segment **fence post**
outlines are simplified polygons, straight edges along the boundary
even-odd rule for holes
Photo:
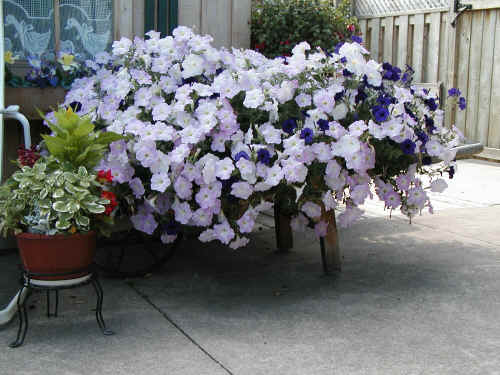
[[[458,23],[454,28],[451,23],[455,17],[455,13],[454,0],[449,0],[449,9],[447,17],[447,31],[448,35],[447,56],[447,70],[445,94],[450,87],[455,87],[457,76],[456,72],[457,68],[457,31],[459,27]],[[446,103],[445,120],[445,126],[450,127],[455,121],[455,108]]]

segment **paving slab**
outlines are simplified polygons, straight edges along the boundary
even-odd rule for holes
[[[227,373],[166,319],[162,314],[147,303],[125,281],[105,279],[101,280],[104,288],[104,301],[103,314],[108,327],[115,331],[114,336],[102,336],[95,319],[95,295],[91,286],[68,290],[60,291],[59,318],[47,318],[45,294],[36,293],[29,299],[29,328],[24,345],[15,349],[8,348],[8,343],[14,340],[17,329],[17,319],[11,322],[8,326],[0,328],[0,367],[1,375],[40,374],[62,375],[99,374],[173,374],[190,375]],[[2,277],[9,273],[12,277],[7,284],[2,284],[2,294],[4,298],[12,295],[4,292],[4,285],[10,285],[5,290],[15,290],[17,274],[14,270],[18,255],[14,254],[3,258],[0,264]]]
[[[445,210],[434,216],[426,215],[417,218],[412,225],[403,220],[389,220],[384,217],[363,219],[351,228],[341,231],[341,246],[344,251],[344,268],[342,273],[329,277],[322,277],[318,246],[311,236],[295,236],[295,249],[289,255],[281,256],[274,254],[274,234],[271,229],[255,234],[251,247],[243,250],[234,251],[211,245],[201,245],[196,242],[186,243],[181,254],[159,274],[149,279],[136,281],[135,287],[147,296],[175,322],[233,374],[498,374],[500,370],[500,324],[497,319],[500,308],[500,235],[497,219],[500,214],[500,206],[486,208]]]

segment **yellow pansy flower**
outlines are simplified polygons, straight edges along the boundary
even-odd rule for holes
[[[69,70],[73,68],[78,68],[78,64],[75,60],[75,56],[71,54],[66,53],[62,53],[59,58],[58,61],[62,66],[63,70]]]
[[[4,62],[8,64],[14,64],[15,62],[18,58],[18,56],[14,56],[12,52],[13,51],[6,51],[4,54]]]

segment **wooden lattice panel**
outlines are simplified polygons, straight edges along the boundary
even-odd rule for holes
[[[355,0],[355,15],[362,17],[383,16],[385,15],[410,12],[420,10],[426,10],[449,7],[449,0]]]

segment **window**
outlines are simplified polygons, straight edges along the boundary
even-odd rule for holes
[[[59,50],[71,53],[80,59],[88,59],[105,50],[109,49],[113,39],[113,0],[3,0],[4,16],[5,50],[10,50],[21,58],[36,57],[53,58]]]

